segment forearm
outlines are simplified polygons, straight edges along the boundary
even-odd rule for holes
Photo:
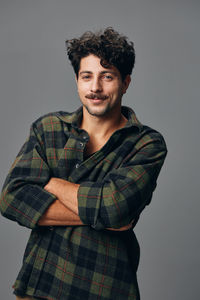
[[[59,199],[55,201],[50,206],[46,212],[39,221],[39,225],[47,226],[54,225],[52,226],[67,225],[86,225],[81,220],[78,214],[78,203],[77,196],[79,185],[67,181],[59,178],[51,178],[47,185],[43,188],[53,194]],[[119,231],[124,231],[129,229],[132,227],[132,223],[117,229],[107,228],[108,230]]]
[[[18,181],[18,186],[11,180],[7,186],[6,186],[2,192],[0,200],[0,206],[1,214],[5,217],[13,221],[15,221],[19,224],[28,228],[33,229],[37,226],[38,221],[40,218],[48,208],[56,199],[54,195],[50,194],[37,184],[26,184],[22,181],[21,187]]]
[[[38,223],[38,225],[45,226],[51,226],[49,225],[56,226],[72,226],[84,225],[81,220],[80,217],[65,206],[58,200],[55,200],[49,207],[44,214],[40,219]]]
[[[38,223],[38,225],[43,226],[79,226],[84,225],[79,216],[70,210],[62,204],[59,200],[55,200],[49,207],[42,217],[40,219]],[[118,229],[108,228],[106,229],[108,230],[119,231],[123,231],[127,230],[131,228],[131,224]]]
[[[69,182],[69,181],[58,178],[51,178],[47,184],[44,188],[47,191],[55,195],[64,206],[72,212],[77,215],[78,215],[78,201],[77,196],[79,185],[80,184],[76,184]]]
[[[11,167],[4,184],[0,198],[0,210],[3,216],[13,221],[15,221],[19,224],[28,228],[34,229],[37,225],[38,221],[47,209],[56,198],[53,194],[48,193],[43,187],[48,181],[50,176],[50,171],[46,157],[46,153],[43,148],[44,144],[42,140],[43,132],[41,124],[37,125],[35,122],[31,127],[29,136],[17,155],[17,156]],[[39,134],[38,128],[42,131]]]
[[[104,180],[92,181],[85,181],[80,184],[78,192],[79,215],[83,223],[89,224],[94,228],[98,230],[110,227],[118,229],[132,222],[133,220],[138,218],[144,207],[150,203],[154,191],[156,187],[156,181],[166,156],[166,151],[164,146],[156,142],[154,146],[150,143],[145,147],[141,148],[141,152],[139,150],[135,156],[134,152],[130,160],[123,163],[121,167],[114,169],[105,176]]]

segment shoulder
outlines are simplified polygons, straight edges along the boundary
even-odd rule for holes
[[[145,145],[150,144],[154,146],[155,147],[166,149],[167,149],[166,143],[163,135],[160,131],[156,130],[153,128],[146,125],[142,125],[141,131],[140,132],[138,141],[138,145]]]
[[[32,128],[34,129],[34,128],[40,132],[41,131],[57,131],[62,129],[63,127],[63,123],[65,123],[65,119],[67,122],[67,120],[73,113],[61,111],[57,111],[55,112],[50,112],[46,114],[41,116],[35,120],[32,124]]]
[[[125,115],[128,120],[128,122],[126,128],[130,134],[131,131],[130,137],[129,135],[127,136],[131,138],[130,139],[131,142],[135,144],[136,142],[136,148],[139,148],[144,146],[147,145],[160,148],[167,149],[165,140],[161,132],[141,122],[137,117],[134,110],[133,109],[129,107],[123,106],[122,109],[123,114]]]
[[[62,122],[63,120],[63,118],[67,118],[67,117],[72,115],[73,113],[62,111],[58,111],[54,112],[50,112],[39,117],[32,123],[37,126],[43,124],[48,124],[52,122]]]

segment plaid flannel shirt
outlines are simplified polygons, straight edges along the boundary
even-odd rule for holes
[[[156,181],[167,153],[165,142],[160,133],[140,123],[131,109],[127,107],[122,107],[122,112],[128,120],[126,126],[116,131],[102,149],[95,153],[91,157],[84,159],[84,149],[89,139],[88,133],[79,128],[79,121],[82,116],[82,107],[73,113],[59,112],[49,114],[40,118],[32,124],[29,137],[24,144],[10,170],[3,187],[0,202],[0,207],[2,215],[22,225],[32,229],[30,237],[24,254],[22,267],[14,285],[14,293],[22,296],[26,294],[32,296],[36,299],[63,300],[85,299],[89,300],[124,299],[139,299],[136,275],[139,256],[139,247],[133,231],[119,232],[106,230],[107,227],[118,228],[128,224],[133,220],[137,221],[141,212],[150,201],[156,185]],[[85,226],[39,226],[38,221],[52,202],[57,198],[53,195],[47,192],[44,187],[51,177],[57,177],[79,184],[78,197],[79,215]]]

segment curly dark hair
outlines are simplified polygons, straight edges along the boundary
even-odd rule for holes
[[[66,41],[67,53],[77,77],[78,79],[78,74],[80,66],[80,62],[82,58],[92,54],[100,58],[101,60],[100,62],[103,67],[107,68],[112,65],[116,67],[119,71],[123,82],[127,75],[131,75],[135,62],[135,53],[134,46],[133,42],[128,41],[127,37],[120,34],[111,27],[105,29],[94,33],[90,31],[85,32],[80,38],[76,39],[76,38]]]

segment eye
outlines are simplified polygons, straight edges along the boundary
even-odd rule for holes
[[[85,75],[81,77],[83,80],[87,80],[90,79],[91,76],[89,75]]]
[[[110,75],[104,75],[104,78],[108,81],[110,81],[114,78]]]

